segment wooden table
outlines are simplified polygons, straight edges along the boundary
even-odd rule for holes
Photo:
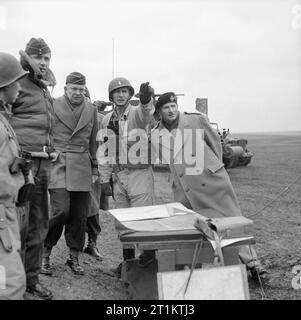
[[[203,237],[202,233],[195,229],[190,230],[162,232],[135,232],[124,235],[120,237],[124,249],[136,248],[142,251],[146,251],[150,250],[155,252],[155,260],[145,267],[138,266],[137,260],[124,262],[122,270],[122,279],[129,282],[131,286],[133,299],[145,300],[158,298],[157,280],[156,273],[160,272],[178,270],[182,269],[186,266],[190,267],[193,260],[196,243],[201,242],[202,248],[197,260],[197,267],[199,268],[206,264],[212,264],[214,261],[215,253],[210,243]],[[252,238],[228,246],[222,249],[224,258],[225,265],[230,265],[239,264],[238,250],[239,246],[254,244],[256,241]]]

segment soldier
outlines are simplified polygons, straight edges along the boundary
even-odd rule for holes
[[[29,209],[24,220],[25,224],[21,228],[21,238],[27,282],[27,292],[43,299],[52,299],[52,292],[46,288],[40,283],[39,274],[42,259],[43,243],[47,233],[49,220],[48,213],[48,195],[47,191],[49,182],[51,160],[54,156],[52,131],[53,123],[53,100],[49,92],[47,86],[55,84],[54,76],[49,68],[51,57],[51,50],[44,40],[40,38],[31,38],[26,47],[25,51],[20,51],[21,57],[21,64],[24,69],[29,71],[29,74],[21,80],[22,92],[13,106],[13,115],[10,120],[10,122],[16,133],[22,151],[30,152],[33,163],[33,173],[35,177],[35,193],[29,204]]]
[[[19,252],[21,248],[20,235],[16,210],[16,204],[19,189],[24,185],[24,177],[20,168],[14,171],[12,168],[19,156],[20,150],[15,133],[7,120],[11,115],[11,105],[16,99],[21,89],[19,82],[27,73],[22,68],[17,59],[13,56],[9,54],[0,52],[0,57],[0,300],[9,299],[23,299],[26,287],[26,281],[25,272]]]
[[[196,113],[182,113],[178,112],[177,96],[172,92],[168,92],[160,96],[156,104],[156,113],[157,111],[162,119],[152,133],[152,141],[157,151],[164,159],[169,164],[173,179],[172,187],[175,201],[180,202],[188,208],[193,210],[201,214],[205,212],[207,217],[211,218],[237,216],[241,215],[241,210],[229,177],[224,167],[222,160],[222,149],[220,139],[217,133],[211,126],[206,116]],[[192,168],[191,165],[193,162],[185,158],[179,161],[181,155],[185,154],[185,147],[187,148],[189,144],[185,137],[185,130],[191,129],[191,135],[195,134],[197,129],[203,130],[204,134],[204,150],[200,152],[199,157],[203,157],[204,161]],[[263,275],[266,271],[257,259],[255,250],[244,245],[239,252],[240,258],[251,272],[252,276]],[[198,144],[195,143],[189,151],[193,158],[197,161],[198,153]],[[171,143],[164,143],[170,139],[178,147],[173,149]],[[175,142],[176,137],[182,137],[180,141]]]
[[[85,237],[85,233],[87,214],[90,198],[91,185],[98,179],[98,171],[96,157],[97,144],[96,137],[98,130],[97,109],[84,97],[86,81],[85,76],[78,72],[73,72],[66,77],[65,94],[55,100],[54,105],[55,116],[54,121],[54,143],[58,156],[52,167],[49,189],[51,204],[51,217],[49,230],[44,243],[43,266],[41,272],[48,275],[52,275],[52,269],[50,265],[50,255],[52,249],[60,238],[65,225],[65,239],[70,251],[70,257],[67,261],[67,264],[75,274],[84,275],[84,270],[79,263],[79,253],[83,248]]]
[[[97,158],[99,162],[100,180],[103,185],[103,190],[107,196],[112,195],[111,181],[113,185],[113,194],[115,202],[115,208],[122,208],[144,206],[154,204],[154,180],[152,168],[147,156],[138,163],[132,161],[135,155],[131,155],[130,150],[135,143],[131,138],[131,135],[135,129],[140,129],[144,133],[142,139],[144,143],[142,147],[146,152],[140,151],[141,155],[148,154],[148,127],[153,118],[154,107],[152,95],[154,93],[148,82],[140,85],[140,102],[138,106],[134,106],[129,103],[134,94],[134,89],[130,83],[126,78],[119,77],[112,79],[108,86],[109,100],[114,103],[113,110],[104,116],[100,126],[100,135],[98,136],[103,143],[108,139],[107,147],[103,144],[100,146]],[[124,259],[132,258],[133,251],[124,251]],[[116,146],[113,151],[114,157],[109,157],[110,149],[115,143],[111,142],[116,142]]]
[[[98,260],[102,260],[101,256],[97,247],[97,239],[101,231],[99,220],[99,209],[107,211],[109,208],[109,200],[105,193],[105,190],[102,190],[103,186],[100,182],[99,178],[92,184],[92,190],[90,194],[91,199],[89,208],[88,213],[86,228],[86,232],[88,235],[88,242],[84,252],[94,257]],[[103,114],[99,110],[97,106],[94,101],[93,105],[97,108],[98,123],[99,127],[103,118]]]
[[[116,208],[122,208],[149,205],[154,204],[153,183],[153,174],[151,165],[147,161],[137,164],[133,163],[129,157],[128,151],[134,142],[129,139],[132,130],[138,128],[143,130],[147,129],[152,117],[154,110],[152,99],[152,89],[148,83],[142,83],[140,90],[140,105],[135,107],[130,104],[130,100],[134,94],[134,89],[127,79],[119,77],[112,80],[109,84],[109,98],[114,104],[114,109],[109,113],[105,115],[101,123],[100,129],[110,129],[110,132],[116,135],[116,143],[115,164],[104,165],[103,160],[99,156],[100,168],[100,178],[107,191],[110,190],[110,179],[114,173],[113,189]],[[128,158],[124,162],[120,161],[120,151],[124,154],[128,154]],[[119,149],[119,143],[122,143],[125,142]],[[121,150],[124,146],[128,150]],[[147,138],[147,130],[145,134]],[[148,148],[148,144],[144,147]]]

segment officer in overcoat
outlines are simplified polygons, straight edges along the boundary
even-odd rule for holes
[[[67,264],[75,274],[84,274],[84,271],[78,260],[79,253],[83,248],[84,243],[87,214],[90,198],[90,193],[92,184],[98,177],[98,171],[96,157],[97,144],[96,137],[98,131],[97,110],[84,96],[86,81],[85,76],[78,72],[73,72],[66,77],[65,95],[55,99],[54,106],[55,117],[54,120],[54,143],[57,154],[57,158],[52,167],[49,189],[51,205],[51,215],[49,231],[45,240],[44,245],[43,265],[42,272],[45,274],[51,274],[52,270],[49,261],[51,250],[56,244],[62,233],[65,225],[65,237],[66,243],[70,250],[70,257],[67,261]]]
[[[157,126],[152,132],[151,138],[153,146],[157,151],[162,160],[169,164],[173,181],[172,186],[174,196],[174,200],[180,202],[188,208],[193,210],[210,218],[215,218],[235,216],[240,216],[242,213],[235,193],[228,174],[224,167],[222,160],[222,148],[218,134],[211,126],[206,116],[199,113],[183,113],[178,111],[177,96],[172,92],[168,92],[160,96],[156,104],[156,112],[160,114],[161,120]],[[239,253],[240,258],[247,266],[255,277],[258,272],[262,274],[266,272],[258,260],[254,249],[246,246],[242,246]]]
[[[11,115],[11,105],[16,99],[21,89],[19,82],[27,73],[22,68],[17,59],[13,56],[9,54],[1,52],[0,55],[0,300],[12,299],[17,300],[23,299],[26,287],[26,283],[25,272],[19,251],[21,246],[19,228],[16,210],[16,205],[19,190],[24,184],[24,177],[20,168],[16,167],[16,170],[12,169],[15,162],[19,156],[20,148],[18,144],[16,135],[14,131],[7,120]]]

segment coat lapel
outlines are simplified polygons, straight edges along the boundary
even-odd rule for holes
[[[183,147],[187,141],[189,137],[188,135],[184,136],[184,129],[188,129],[192,127],[189,126],[189,121],[188,123],[187,118],[184,113],[180,113],[178,127],[176,132],[175,141],[176,145],[174,149],[174,158],[176,162],[177,157],[182,150]]]
[[[72,132],[72,136],[77,132],[87,125],[92,119],[92,115],[93,111],[92,107],[88,106],[85,100],[84,103],[84,107],[79,120],[75,129],[73,133]]]
[[[54,105],[55,113],[60,120],[70,129],[73,131],[76,127],[76,120],[74,115],[71,109],[66,100],[65,96],[64,96],[55,100]]]

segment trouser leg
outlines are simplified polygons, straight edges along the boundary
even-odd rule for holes
[[[16,208],[18,220],[19,229],[20,233],[21,247],[20,251],[21,257],[23,264],[25,263],[25,255],[26,239],[28,231],[29,215],[29,203],[27,202],[28,203],[24,206],[18,207]]]
[[[114,194],[114,207],[117,208],[126,208],[130,207],[130,201],[128,193],[129,170],[126,169],[116,173],[115,178],[113,190]]]
[[[154,205],[155,202],[154,197],[154,178],[153,171],[150,165],[149,168],[145,169],[130,170],[128,183],[129,189],[128,193],[130,200],[130,207],[136,207],[143,206]]]
[[[26,287],[26,280],[24,267],[19,253],[20,247],[20,239],[19,226],[15,207],[6,207],[0,203],[0,276],[0,300],[22,300]]]
[[[88,238],[89,242],[97,243],[96,242],[97,238],[101,231],[101,228],[99,222],[99,214],[96,215],[92,216],[91,216],[87,218],[86,229],[87,235],[88,233]]]
[[[79,192],[71,191],[70,194],[70,213],[66,221],[65,226],[65,237],[66,243],[72,252],[77,252],[81,251],[84,245],[86,223],[90,198],[90,192]]]
[[[68,218],[70,209],[70,192],[63,188],[59,188],[55,189],[49,189],[51,208],[51,217],[49,223],[49,230],[46,237],[44,244],[44,257],[49,257],[52,247],[56,245],[61,236],[63,232],[64,225]]]
[[[49,182],[50,166],[50,161],[47,159],[37,158],[33,158],[33,173],[35,177],[35,192],[32,199],[29,204],[29,209],[28,230],[25,243],[25,268],[27,280],[27,287],[33,286],[39,282],[38,276],[40,271],[42,260],[43,244],[48,231],[49,224],[48,201],[48,195],[47,190]]]

